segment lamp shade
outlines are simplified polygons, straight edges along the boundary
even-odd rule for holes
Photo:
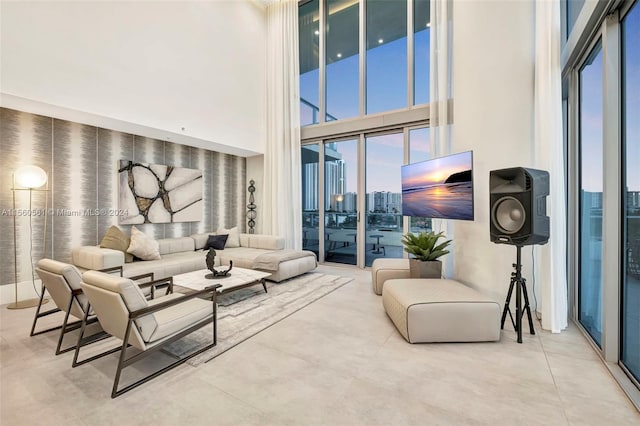
[[[31,165],[27,165],[18,168],[14,173],[14,181],[17,186],[23,188],[32,189],[41,187],[46,184],[48,179],[47,174],[43,169],[37,166]]]

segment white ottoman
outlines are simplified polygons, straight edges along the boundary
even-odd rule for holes
[[[382,294],[383,307],[398,330],[409,343],[496,341],[500,339],[500,307],[498,303],[486,297],[477,291],[454,280],[442,279],[392,279],[385,283]]]
[[[378,258],[373,261],[372,268],[372,283],[373,291],[378,295],[382,295],[384,283],[388,280],[392,279],[409,278],[409,259]]]

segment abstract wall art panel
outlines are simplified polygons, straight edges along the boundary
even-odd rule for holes
[[[129,214],[120,218],[120,224],[164,223],[185,222],[197,222],[202,220],[203,214],[203,174],[201,170],[187,168],[136,162],[127,160],[120,160],[119,167],[119,209]]]

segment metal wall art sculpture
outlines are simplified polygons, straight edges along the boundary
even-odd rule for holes
[[[250,179],[250,184],[248,188],[249,196],[249,203],[247,206],[248,210],[247,214],[248,222],[248,226],[249,228],[248,233],[252,234],[255,233],[255,228],[254,230],[256,224],[255,220],[256,216],[256,207],[254,195],[255,191],[255,181]]]

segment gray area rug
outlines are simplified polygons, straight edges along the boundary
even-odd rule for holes
[[[218,339],[215,347],[187,361],[187,363],[195,366],[212,359],[240,343],[353,280],[351,278],[312,272],[280,283],[267,282],[268,293],[265,293],[261,285],[257,285],[238,290],[218,297]],[[212,341],[212,325],[203,328],[166,347],[163,351],[175,357],[181,357],[194,351]],[[187,292],[190,290],[177,287],[174,291]]]

